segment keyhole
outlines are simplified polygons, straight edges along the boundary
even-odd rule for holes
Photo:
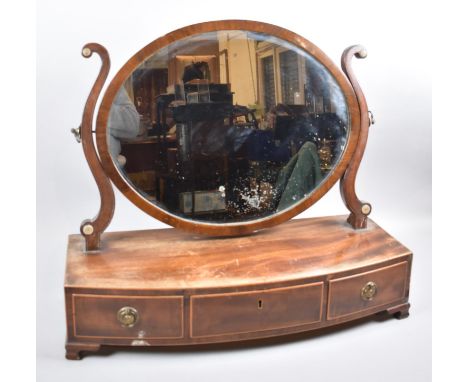
[[[263,305],[262,300],[258,300],[258,309],[262,309]]]

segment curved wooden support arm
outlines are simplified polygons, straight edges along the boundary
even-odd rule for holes
[[[352,158],[340,182],[340,190],[343,201],[351,213],[348,218],[348,222],[356,229],[367,228],[367,217],[370,213],[372,209],[371,204],[360,200],[357,196],[355,190],[355,183],[356,177],[364,152],[366,146],[370,122],[368,109],[366,99],[351,67],[352,57],[363,58],[367,57],[367,50],[359,44],[346,48],[342,55],[341,64],[343,70],[350,82],[356,95],[360,111],[360,119],[361,119],[359,136],[357,146]]]
[[[83,150],[89,166],[97,184],[101,199],[100,208],[97,215],[92,219],[86,219],[81,224],[80,230],[85,239],[86,247],[86,251],[97,250],[100,244],[100,237],[102,233],[108,226],[113,216],[115,203],[114,193],[110,182],[103,168],[95,148],[94,142],[92,134],[94,112],[98,97],[102,89],[110,69],[110,61],[108,52],[102,45],[95,43],[88,43],[83,47],[82,52],[83,57],[87,58],[91,57],[94,52],[100,56],[102,63],[100,71],[87,99],[82,118],[80,133]]]

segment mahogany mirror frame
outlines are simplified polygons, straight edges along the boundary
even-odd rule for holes
[[[90,57],[94,52],[98,53],[102,61],[101,70],[88,98],[84,111],[82,123],[78,134],[82,141],[84,152],[99,189],[101,197],[101,205],[97,216],[93,219],[86,219],[81,225],[81,232],[86,240],[86,250],[95,250],[99,248],[100,236],[112,219],[115,200],[112,187],[108,179],[134,204],[149,215],[171,226],[194,233],[215,236],[228,236],[243,235],[279,224],[288,220],[307,209],[325,195],[337,181],[341,178],[341,194],[346,206],[351,212],[348,222],[357,229],[366,227],[366,219],[371,210],[370,204],[359,200],[355,193],[354,185],[357,172],[366,145],[369,121],[366,101],[350,67],[352,57],[364,58],[367,54],[362,46],[357,45],[347,48],[342,55],[342,71],[315,45],[301,36],[277,26],[261,22],[241,20],[224,20],[195,24],[174,31],[155,40],[133,55],[114,77],[105,92],[97,116],[95,133],[98,156],[94,146],[92,124],[96,102],[110,68],[109,56],[105,48],[95,42],[85,45],[82,52],[83,57]],[[340,159],[326,178],[307,196],[297,203],[286,209],[273,215],[250,221],[231,223],[212,223],[190,220],[168,212],[147,199],[137,191],[121,174],[110,154],[107,141],[107,122],[114,98],[126,79],[140,64],[157,51],[176,41],[194,35],[223,30],[240,30],[267,34],[285,41],[297,47],[313,57],[327,69],[337,82],[346,100],[348,109],[349,127],[348,139]]]
[[[66,359],[80,359],[85,352],[96,352],[102,348],[170,346],[191,346],[282,337],[333,327],[377,315],[379,321],[389,314],[399,319],[408,317],[412,252],[370,220],[369,229],[353,232],[367,227],[367,218],[372,209],[370,204],[359,199],[355,191],[356,176],[364,153],[370,125],[373,121],[364,96],[351,67],[352,57],[365,58],[368,52],[360,45],[349,46],[341,56],[341,72],[323,52],[302,37],[279,27],[258,22],[231,20],[197,24],[177,30],[152,42],[131,58],[120,70],[107,88],[98,112],[95,130],[93,126],[96,104],[109,72],[110,61],[107,49],[96,43],[85,44],[81,54],[87,58],[97,53],[102,61],[100,71],[86,102],[80,127],[71,131],[82,145],[84,153],[100,193],[100,207],[96,217],[81,222],[81,235],[69,235],[64,287],[67,324]],[[220,30],[241,30],[269,34],[298,47],[324,65],[339,85],[347,102],[348,112],[348,139],[338,163],[319,186],[295,205],[271,216],[241,223],[207,223],[185,219],[163,210],[148,200],[126,181],[111,157],[107,143],[107,120],[116,94],[132,71],[155,51],[185,37]],[[112,219],[115,205],[113,183],[128,199],[148,214],[170,225],[193,233],[220,236],[242,235],[284,222],[318,201],[339,179],[342,199],[350,212],[349,217],[338,216],[298,219],[258,235],[215,240],[184,233],[171,229],[106,233],[100,245],[101,235]]]

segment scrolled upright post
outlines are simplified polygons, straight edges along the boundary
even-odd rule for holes
[[[360,129],[357,146],[350,162],[340,182],[340,190],[343,201],[350,212],[347,222],[355,229],[363,229],[367,227],[367,216],[372,212],[372,207],[370,203],[361,200],[356,196],[355,185],[356,177],[366,146],[370,124],[369,113],[366,100],[361,88],[352,69],[351,64],[353,56],[361,59],[367,57],[367,51],[362,45],[353,45],[344,50],[341,59],[341,66],[352,86],[356,95],[360,111]]]
[[[102,45],[95,43],[88,43],[83,47],[82,52],[83,57],[87,58],[91,57],[93,53],[97,53],[101,59],[102,64],[99,73],[87,99],[84,109],[80,128],[78,130],[74,129],[72,131],[79,142],[81,141],[84,153],[89,166],[98,187],[100,195],[100,207],[97,214],[94,218],[84,220],[81,224],[80,231],[85,239],[85,250],[88,251],[98,250],[100,246],[100,238],[102,233],[108,226],[113,216],[115,204],[115,198],[111,183],[106,173],[103,168],[95,147],[93,136],[93,118],[97,100],[107,78],[110,67],[110,60],[108,52]]]

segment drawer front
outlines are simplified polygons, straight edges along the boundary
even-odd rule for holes
[[[196,295],[191,297],[191,337],[202,337],[243,333],[291,327],[321,321],[323,282],[306,285],[248,292],[205,295]]]
[[[75,337],[135,338],[156,339],[163,338],[179,338],[183,336],[183,296],[166,296],[150,297],[94,295],[73,294],[73,314]]]
[[[327,319],[333,319],[338,318],[395,302],[405,298],[409,265],[407,261],[375,270],[347,277],[335,279],[329,282],[329,294]]]

